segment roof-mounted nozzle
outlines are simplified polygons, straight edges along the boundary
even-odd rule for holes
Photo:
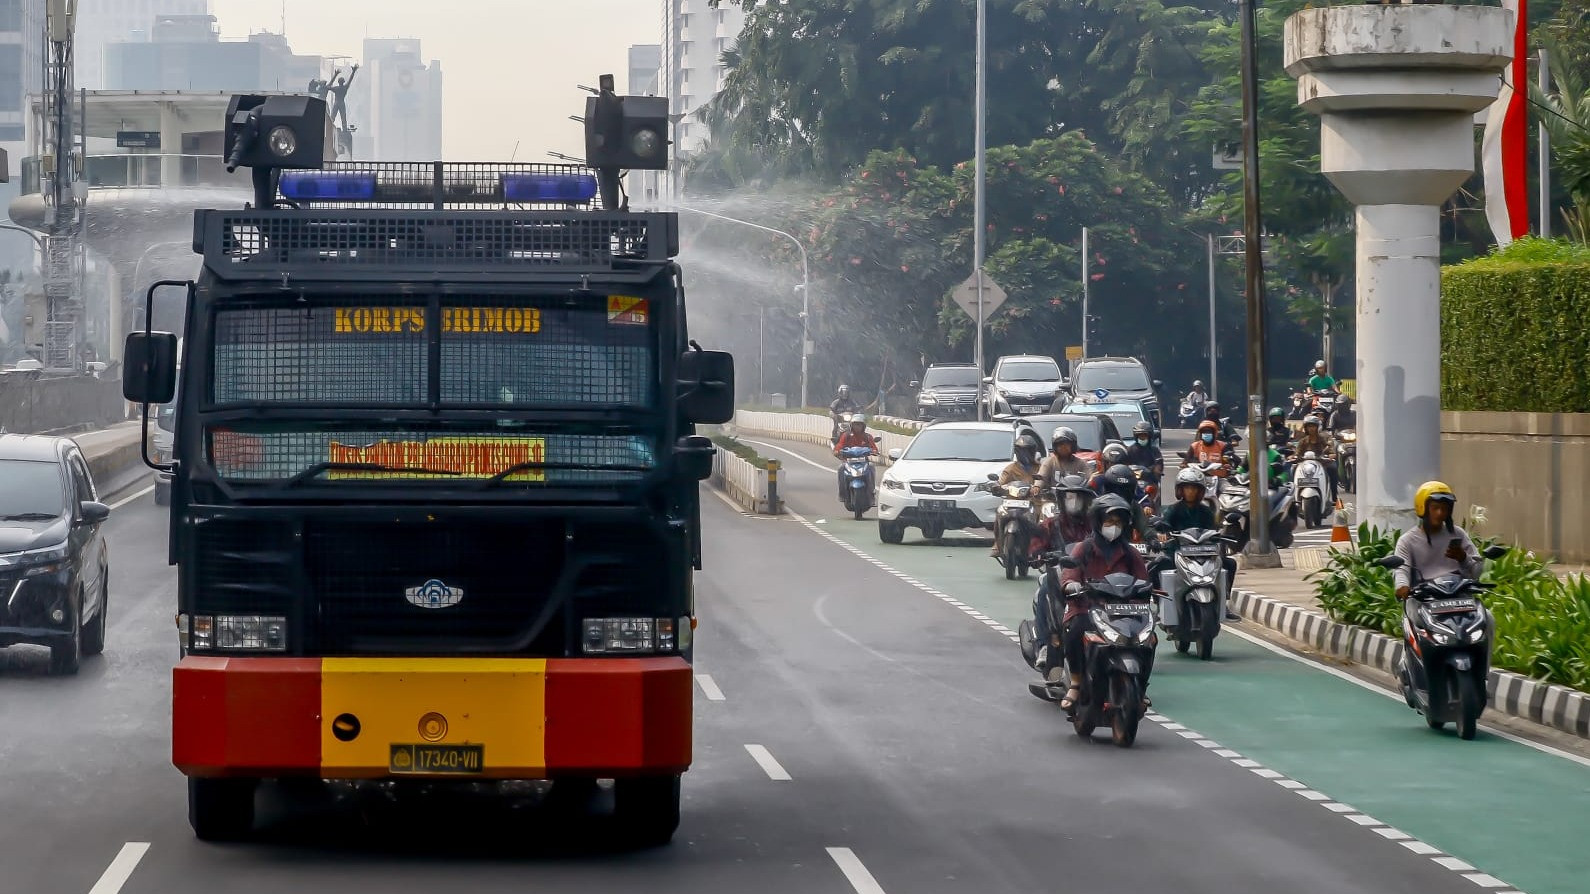
[[[229,149],[225,169],[231,173],[241,166],[251,168],[255,193],[255,208],[269,208],[275,203],[277,177],[282,169],[317,169],[323,167],[327,121],[327,106],[324,100],[315,97],[298,95],[267,96],[240,94],[232,97],[227,111],[226,138]]]
[[[596,95],[587,99],[584,120],[586,131],[586,164],[597,171],[603,206],[609,209],[619,209],[619,178],[622,170],[666,170],[668,166],[668,100],[664,97],[615,95],[613,74],[601,75]]]

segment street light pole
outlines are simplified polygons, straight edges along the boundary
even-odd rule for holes
[[[1266,377],[1264,350],[1265,318],[1263,283],[1263,234],[1260,199],[1255,0],[1240,0],[1241,30],[1242,122],[1244,201],[1245,284],[1247,312],[1250,505],[1249,516],[1250,540],[1246,551],[1251,567],[1280,567],[1279,556],[1271,545],[1269,526],[1269,475],[1268,446],[1263,432]]]
[[[985,374],[984,353],[985,292],[984,275],[986,223],[986,14],[986,0],[977,0],[975,37],[976,53],[974,150],[975,158],[974,213],[974,273],[977,291],[975,357],[979,379]],[[982,418],[983,401],[978,400],[978,418]]]
[[[806,248],[800,240],[792,234],[778,229],[728,216],[682,205],[676,202],[671,206],[676,210],[690,212],[714,219],[741,225],[786,238],[795,245],[801,258],[802,276],[801,292],[803,301],[801,314],[802,330],[800,388],[800,408],[807,407],[810,342],[809,260]]]
[[[1082,227],[1081,246],[1082,312],[1081,345],[1083,358],[1087,359],[1088,351],[1090,319],[1089,252],[1089,227]]]
[[[1208,260],[1208,290],[1209,304],[1208,308],[1209,326],[1209,384],[1208,395],[1210,400],[1217,400],[1217,355],[1216,332],[1216,300],[1217,296],[1216,277],[1216,251],[1214,233],[1206,236]]]

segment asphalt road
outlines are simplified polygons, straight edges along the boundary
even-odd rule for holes
[[[173,571],[165,563],[165,514],[145,495],[116,511],[109,523],[113,579],[108,650],[74,678],[46,677],[44,651],[19,648],[5,652],[1,679],[0,892],[120,894],[499,891],[1021,892],[1044,890],[1286,891],[1290,894],[1468,893],[1488,883],[1478,870],[1434,862],[1435,848],[1346,807],[1232,749],[1245,747],[1197,721],[1193,732],[1165,718],[1146,725],[1132,750],[1078,739],[1055,710],[1025,693],[1029,671],[1000,628],[1005,615],[971,606],[983,590],[899,571],[859,554],[865,522],[838,538],[814,521],[832,502],[829,472],[790,461],[788,499],[807,520],[752,518],[706,498],[707,570],[698,576],[696,764],[686,777],[684,821],[672,847],[632,853],[601,849],[602,818],[557,812],[528,799],[416,793],[394,804],[377,792],[313,801],[269,793],[258,841],[225,846],[197,843],[186,825],[183,778],[169,765],[169,669],[175,659]],[[1195,691],[1187,670],[1156,675],[1156,707],[1174,717]],[[998,569],[977,548],[952,559],[991,578]],[[1463,782],[1459,766],[1410,769]],[[1404,707],[1402,726],[1424,730]]]

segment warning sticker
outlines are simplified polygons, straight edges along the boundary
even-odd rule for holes
[[[649,320],[649,305],[646,299],[631,296],[612,295],[608,296],[608,323],[631,325],[646,325]]]

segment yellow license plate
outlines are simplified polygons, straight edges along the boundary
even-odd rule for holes
[[[394,774],[446,775],[471,775],[483,773],[484,767],[484,745],[406,744],[391,744],[389,769]]]

